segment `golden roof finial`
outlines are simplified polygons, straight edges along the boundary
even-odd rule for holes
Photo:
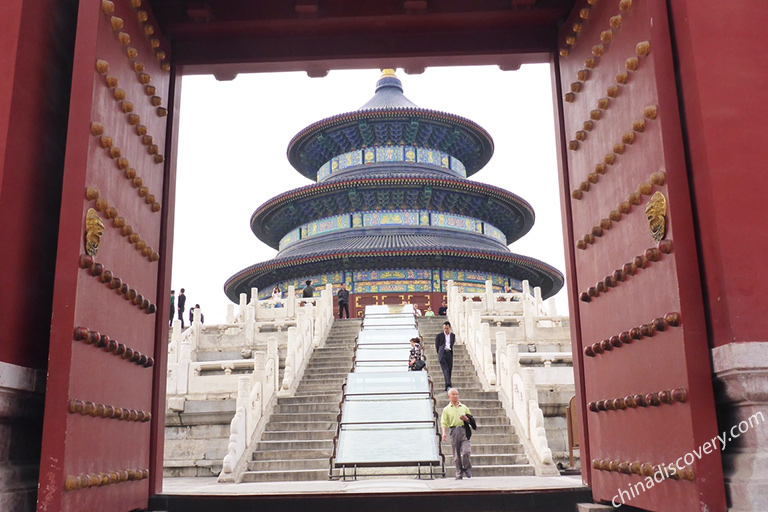
[[[389,68],[385,69],[382,69],[382,78],[385,77],[392,76],[390,77],[395,77],[395,69]]]

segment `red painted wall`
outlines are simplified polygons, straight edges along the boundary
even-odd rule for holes
[[[53,276],[55,263],[64,148],[66,140],[66,128],[75,9],[69,3],[50,0],[3,0],[0,10],[0,96],[0,228],[0,361],[41,369],[45,369],[49,339]]]
[[[763,50],[768,4],[763,2],[723,2],[716,0],[675,0],[670,3],[674,35],[676,40],[683,113],[691,171],[693,200],[698,222],[705,292],[713,346],[719,346],[736,341],[765,341],[768,337],[768,316],[765,312],[765,299],[768,283],[765,263],[768,252],[768,208],[765,165],[768,160],[768,145],[765,140],[768,105],[765,96],[765,84],[768,77],[768,54]]]

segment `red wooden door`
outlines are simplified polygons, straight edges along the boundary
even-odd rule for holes
[[[164,344],[156,342],[167,329],[169,312],[157,309],[164,300],[171,237],[166,232],[172,183],[165,156],[169,95],[172,85],[167,42],[162,38],[149,7],[138,0],[80,1],[76,42],[60,224],[38,506],[39,511],[133,510],[146,507],[149,495],[156,491],[160,482],[163,426]]]
[[[574,319],[574,350],[583,430],[582,457],[585,479],[590,483],[596,500],[626,504],[654,511],[726,511],[720,452],[716,449],[701,450],[718,434],[702,298],[666,2],[661,0],[583,0],[577,6],[560,34],[556,71],[558,106],[562,136],[563,196],[570,249],[571,302]]]

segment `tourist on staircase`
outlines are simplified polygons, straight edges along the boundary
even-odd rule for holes
[[[181,287],[180,293],[177,300],[178,304],[177,311],[178,309],[178,318],[181,322],[181,328],[184,329],[184,321],[183,314],[185,310],[185,304],[186,300],[185,289]]]
[[[426,365],[426,357],[423,353],[421,342],[420,338],[410,338],[411,348],[409,359],[409,371],[419,371],[423,370]]]
[[[337,294],[338,300],[339,314],[339,318],[342,319],[344,318],[344,314],[346,311],[346,318],[349,319],[350,318],[349,311],[349,303],[348,305],[349,297],[349,292],[346,288],[346,284],[341,282],[341,287]]]
[[[459,401],[459,393],[457,389],[451,388],[448,393],[450,402],[443,410],[441,417],[442,437],[443,441],[447,441],[449,435],[454,458],[456,479],[461,479],[465,476],[471,479],[471,445],[470,441],[471,431],[470,427],[476,429],[476,424],[468,407]]]
[[[443,331],[436,336],[436,349],[444,377],[445,383],[445,390],[448,391],[452,386],[451,376],[453,365],[453,350],[456,339],[455,335],[452,331],[450,322],[446,321],[443,325]]]

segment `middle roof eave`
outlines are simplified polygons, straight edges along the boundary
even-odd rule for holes
[[[418,209],[469,216],[489,223],[502,231],[507,239],[507,243],[511,243],[526,234],[534,224],[535,216],[531,205],[518,196],[501,188],[475,181],[433,177],[381,177],[361,178],[320,183],[298,188],[279,195],[262,204],[251,217],[251,229],[260,240],[277,250],[281,238],[290,231],[308,222],[336,215],[358,212],[400,209]]]

